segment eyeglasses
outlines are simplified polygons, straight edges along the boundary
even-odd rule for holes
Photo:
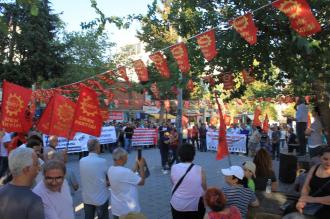
[[[55,182],[53,181],[57,182],[61,182],[64,178],[63,176],[53,177],[47,177],[46,175],[45,180],[48,182]]]

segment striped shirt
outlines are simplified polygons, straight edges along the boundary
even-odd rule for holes
[[[256,197],[254,192],[250,189],[249,188],[245,188],[242,186],[227,186],[223,188],[223,191],[227,199],[227,206],[235,206],[239,209],[242,216],[242,218],[246,218],[248,207],[252,202],[256,201]]]

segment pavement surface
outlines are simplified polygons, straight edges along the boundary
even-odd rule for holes
[[[147,161],[150,171],[150,176],[146,180],[145,186],[139,186],[139,199],[143,214],[150,219],[171,219],[171,213],[169,201],[172,187],[169,174],[164,175],[161,170],[160,157],[159,149],[151,148],[153,149],[143,149],[142,155]],[[228,157],[219,161],[215,159],[217,153],[209,151],[207,152],[197,152],[193,162],[202,166],[206,173],[207,181],[207,185],[221,188],[225,185],[224,178],[219,169],[229,167]],[[84,219],[83,205],[81,199],[81,191],[77,190],[74,196],[74,202],[76,213],[76,219]],[[78,155],[70,155],[69,157],[68,168],[72,168],[77,175],[79,181],[80,180],[79,171],[79,164]],[[241,155],[231,154],[230,158],[232,165],[240,165],[247,160],[251,160],[251,158]],[[129,158],[126,167],[131,168],[137,156],[137,151],[133,151],[129,154]],[[108,166],[112,165],[112,159],[111,154],[107,151],[101,154],[101,157],[106,158]],[[291,186],[281,183],[279,189],[281,191],[286,191]],[[274,169],[278,177],[279,161],[273,161]],[[111,216],[111,204],[110,202],[109,207]]]

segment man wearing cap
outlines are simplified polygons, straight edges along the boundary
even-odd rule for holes
[[[256,197],[254,192],[250,189],[243,186],[244,170],[239,166],[232,166],[229,168],[225,169],[221,169],[222,174],[225,176],[225,180],[228,185],[223,188],[223,191],[227,199],[227,206],[235,205],[240,211],[242,216],[242,218],[246,218],[247,214],[248,207],[250,206],[255,207],[259,206],[259,203]]]

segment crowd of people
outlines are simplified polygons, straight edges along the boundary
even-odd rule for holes
[[[203,123],[195,124],[190,127],[183,127],[182,144],[179,143],[179,134],[175,126],[169,122],[158,125],[149,122],[143,123],[114,123],[107,124],[115,127],[117,142],[107,146],[111,152],[113,161],[111,166],[100,154],[105,149],[96,138],[89,139],[87,145],[88,153],[80,155],[79,166],[80,179],[66,164],[68,157],[66,150],[57,150],[58,136],[50,136],[45,146],[39,132],[32,131],[27,134],[1,132],[1,143],[0,147],[1,161],[0,175],[1,179],[0,196],[0,218],[6,219],[21,218],[71,219],[75,218],[73,199],[76,190],[81,189],[85,219],[92,219],[97,215],[99,219],[108,219],[110,214],[108,207],[111,203],[111,213],[113,218],[117,219],[129,216],[143,218],[139,201],[138,187],[145,184],[147,176],[147,160],[141,156],[136,157],[134,164],[130,169],[126,166],[132,147],[132,140],[135,128],[154,128],[158,130],[158,141],[157,146],[160,151],[160,163],[164,174],[169,174],[172,185],[170,201],[172,218],[177,219],[258,218],[258,207],[263,204],[258,197],[259,192],[275,192],[279,190],[278,181],[272,163],[279,158],[280,150],[287,147],[289,152],[296,148],[299,155],[305,155],[307,147],[313,165],[309,171],[299,172],[296,182],[300,195],[292,210],[287,212],[286,218],[292,218],[306,214],[310,208],[318,208],[312,214],[318,218],[326,218],[330,211],[330,149],[324,140],[322,126],[320,122],[318,109],[314,107],[312,123],[305,127],[305,109],[304,102],[299,101],[297,107],[297,118],[295,131],[290,124],[279,125],[273,124],[267,133],[261,127],[248,124],[232,124],[226,131],[230,134],[241,134],[247,136],[246,146],[247,156],[246,161],[221,170],[226,185],[222,188],[208,187],[206,172],[202,166],[194,163],[196,153],[202,153],[207,151],[206,140],[207,132],[215,127]],[[304,141],[300,135],[303,130]]]

